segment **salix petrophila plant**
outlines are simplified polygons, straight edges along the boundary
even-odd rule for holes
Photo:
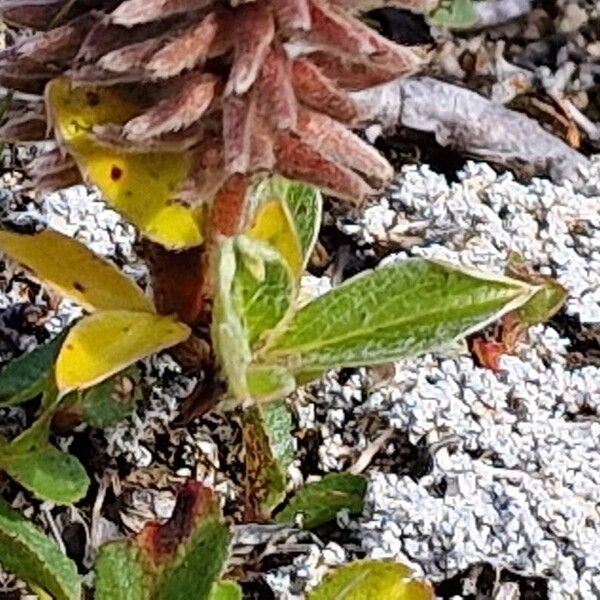
[[[211,253],[211,277],[215,289],[210,337],[221,376],[228,384],[217,408],[225,411],[242,405],[246,471],[245,519],[268,521],[276,508],[275,520],[290,524],[301,514],[300,524],[312,528],[333,519],[340,508],[360,514],[366,485],[363,478],[348,474],[330,476],[303,489],[280,510],[286,494],[286,470],[294,456],[290,414],[281,400],[299,384],[311,381],[330,368],[374,364],[439,348],[502,317],[527,325],[548,317],[564,299],[554,281],[528,277],[522,268],[517,279],[474,272],[446,264],[408,258],[354,278],[318,298],[299,300],[300,278],[320,227],[321,197],[312,187],[274,177],[258,185],[249,199],[243,232],[234,236],[216,235]],[[0,231],[0,248],[47,284],[85,306],[87,313],[60,337],[9,364],[0,374],[0,401],[5,407],[41,395],[38,421],[16,439],[3,441],[0,465],[13,478],[37,496],[59,503],[75,502],[85,494],[89,479],[78,460],[48,443],[52,420],[65,412],[100,427],[121,419],[131,406],[136,372],[130,369],[143,356],[187,342],[195,333],[175,315],[162,315],[138,286],[114,267],[71,238],[49,230],[33,235]],[[124,571],[130,578],[150,579],[158,586],[189,585],[188,577],[169,583],[178,569],[166,567],[186,553],[170,549],[140,563],[139,572]],[[103,561],[126,560],[120,553],[135,551],[134,541],[105,549],[98,573],[111,571]],[[133,583],[108,578],[98,592],[98,598],[119,598],[114,586],[130,589]],[[196,537],[188,531],[181,533],[181,544],[189,544],[195,561],[197,557]],[[140,599],[167,597],[140,584]],[[5,549],[17,542],[8,528]],[[220,570],[211,575],[211,587]],[[165,539],[173,544],[173,531]]]
[[[388,162],[351,130],[362,122],[349,93],[415,71],[422,60],[422,52],[388,42],[353,14],[368,7],[357,0],[277,0],[234,3],[204,0],[13,0],[0,3],[0,13],[7,23],[40,30],[0,53],[0,83],[28,96],[16,96],[1,135],[9,141],[54,141],[54,147],[34,160],[32,169],[37,187],[53,190],[83,181],[97,186],[108,203],[136,226],[149,264],[153,290],[147,294],[113,265],[74,240],[50,229],[31,235],[0,230],[0,249],[41,281],[82,306],[85,314],[58,338],[10,363],[0,374],[0,407],[39,399],[35,423],[13,440],[0,440],[0,468],[37,497],[65,505],[82,499],[90,481],[80,461],[50,444],[52,424],[85,422],[103,428],[125,417],[136,403],[137,361],[164,349],[224,384],[209,407],[224,411],[241,408],[246,468],[245,518],[249,520],[292,522],[298,514],[307,528],[330,520],[341,507],[359,513],[365,481],[350,475],[328,478],[304,490],[284,506],[287,468],[293,457],[290,416],[282,398],[332,368],[370,365],[439,349],[501,318],[525,326],[547,318],[564,300],[564,291],[548,279],[530,276],[523,268],[509,278],[419,259],[402,260],[356,277],[318,298],[302,298],[300,282],[321,226],[321,191],[354,203],[384,186],[393,174]],[[153,524],[136,539],[106,548],[98,561],[98,598],[121,598],[118,588],[139,590],[135,598],[177,598],[181,591],[202,590],[201,598],[238,597],[234,583],[220,582],[230,537],[209,491],[191,483],[180,492],[182,517],[162,527]],[[71,565],[59,559],[11,509],[0,504],[0,562],[56,598],[79,598]],[[343,589],[353,580],[390,579],[401,599],[408,570],[360,564],[325,584]],[[216,551],[191,580],[186,565],[197,564],[209,541]],[[124,562],[129,565],[125,584],[102,577]],[[393,4],[430,12],[438,2],[403,0]],[[438,19],[456,14],[442,6]],[[24,557],[21,562],[4,558],[10,553]]]

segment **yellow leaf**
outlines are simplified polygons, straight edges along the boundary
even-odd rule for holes
[[[303,254],[299,238],[292,220],[281,200],[274,199],[266,202],[258,209],[256,218],[247,235],[252,238],[264,241],[279,251],[286,261],[295,276],[299,276],[303,268]]]
[[[134,311],[154,312],[153,304],[136,284],[120,272],[116,266],[91,252],[86,246],[71,238],[54,231],[45,231],[32,235],[27,235],[0,231],[0,249],[29,270],[38,278],[91,311],[96,310],[118,309]]]
[[[58,78],[49,83],[46,92],[47,102],[55,127],[58,138],[62,139],[73,156],[86,180],[98,187],[109,204],[119,211],[149,238],[170,248],[178,249],[199,245],[202,241],[202,224],[204,213],[201,207],[193,209],[176,202],[176,196],[189,174],[191,163],[190,152],[157,152],[129,153],[101,146],[88,135],[93,126],[108,123],[123,124],[141,112],[141,108],[112,89],[87,86],[72,87],[67,78]]]
[[[84,318],[72,328],[64,342],[56,362],[56,381],[59,391],[63,393],[71,390],[87,388],[122,370],[136,361],[156,352],[173,346],[185,340],[190,335],[190,328],[171,317],[138,312],[114,310],[96,313]]]

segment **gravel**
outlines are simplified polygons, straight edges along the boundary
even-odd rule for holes
[[[367,512],[363,518],[346,524],[349,536],[361,542],[354,554],[376,558],[393,557],[402,560],[433,581],[443,581],[472,565],[483,562],[548,581],[548,598],[597,598],[600,594],[600,515],[596,506],[600,485],[600,370],[595,366],[571,369],[567,360],[569,342],[552,324],[533,328],[515,356],[503,356],[499,373],[477,367],[465,347],[453,349],[449,355],[430,355],[394,363],[391,378],[381,381],[377,374],[362,368],[347,378],[331,372],[320,384],[297,394],[295,401],[302,436],[308,430],[317,430],[323,442],[318,450],[319,469],[326,471],[348,468],[380,433],[390,428],[404,432],[412,444],[428,446],[432,455],[432,470],[421,476],[398,473],[398,465],[386,469],[370,468]],[[409,253],[501,272],[511,251],[519,252],[542,272],[556,276],[571,294],[565,313],[579,319],[583,328],[600,322],[600,222],[597,213],[600,191],[589,197],[575,193],[567,181],[562,187],[538,178],[527,185],[516,182],[510,173],[498,174],[484,163],[468,163],[452,184],[426,166],[404,168],[385,197],[367,206],[361,219],[337,223],[367,255],[374,246],[394,245],[405,236],[422,239]],[[268,576],[273,586],[283,590],[289,581],[315,583],[330,560],[325,547]],[[596,160],[587,180],[600,190],[600,161]],[[381,426],[365,434],[365,423],[377,417]],[[278,598],[289,600],[302,596],[280,591]],[[497,598],[507,594],[510,586],[499,586]],[[406,254],[389,256],[386,261],[399,259]]]

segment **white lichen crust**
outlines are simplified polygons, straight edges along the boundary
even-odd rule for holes
[[[393,557],[410,564],[434,582],[446,579],[473,564],[484,562],[522,574],[547,578],[550,599],[596,599],[600,594],[600,516],[596,508],[600,485],[600,369],[596,366],[571,367],[566,360],[568,342],[550,325],[532,328],[515,356],[503,356],[499,373],[476,366],[466,348],[451,349],[447,355],[429,355],[396,363],[383,382],[378,372],[360,370],[343,382],[332,372],[318,385],[297,395],[296,404],[302,430],[317,429],[324,440],[319,451],[320,467],[326,471],[347,468],[387,427],[405,432],[412,443],[427,446],[434,457],[431,471],[416,478],[374,468],[368,470],[370,481],[366,516],[348,524],[352,538],[360,540],[363,552],[374,558]],[[570,292],[566,314],[579,317],[584,328],[600,321],[600,221],[597,211],[600,201],[600,162],[596,161],[587,181],[597,190],[591,197],[575,193],[569,182],[559,187],[539,178],[526,185],[481,163],[468,163],[453,185],[427,167],[405,167],[386,196],[368,206],[360,220],[338,224],[369,252],[371,247],[410,243],[409,253],[502,272],[510,252],[518,252],[544,273],[554,275]],[[309,554],[294,570],[305,582],[312,580],[300,571],[311,567],[312,579],[320,577],[319,565],[329,562]],[[382,419],[379,431],[371,429],[366,439],[364,424],[375,415]],[[292,571],[283,567],[281,576],[295,581]]]

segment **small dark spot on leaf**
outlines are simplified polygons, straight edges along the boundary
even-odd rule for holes
[[[130,331],[131,327],[129,326],[125,326],[125,328],[124,326],[122,330],[123,332],[124,333],[128,333]]]
[[[122,169],[116,165],[112,165],[110,175],[112,181],[118,181],[122,178],[123,173]]]

